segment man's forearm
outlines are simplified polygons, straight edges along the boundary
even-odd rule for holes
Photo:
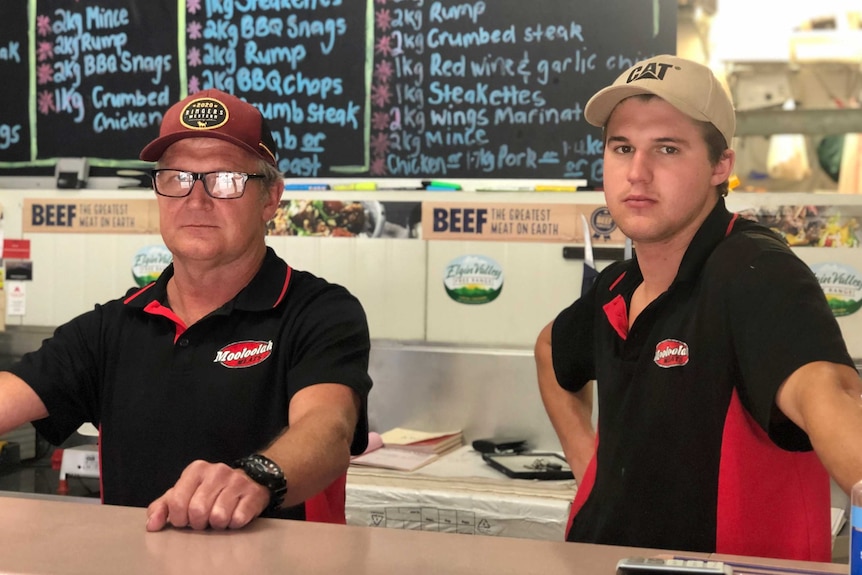
[[[545,409],[560,441],[564,453],[576,479],[581,479],[588,464],[593,455],[595,443],[595,432],[592,425],[592,382],[575,394],[560,387],[553,368],[550,336],[551,328],[550,323],[540,334],[534,350],[539,388]]]
[[[0,435],[25,423],[46,417],[48,413],[42,401],[29,385],[18,377],[8,372],[0,372]]]
[[[306,405],[299,404],[294,401],[291,405],[292,414],[290,427],[261,453],[275,461],[283,470],[288,483],[288,490],[284,506],[296,505],[321,491],[346,472],[350,461],[350,450],[358,412],[358,398],[354,404],[353,392],[344,386],[326,388],[322,387],[332,384],[320,384],[304,390]],[[302,411],[301,415],[295,416],[296,411]]]
[[[562,389],[550,396],[543,395],[543,400],[551,422],[558,436],[563,450],[577,480],[581,480],[588,464],[593,456],[595,448],[595,431],[591,423],[592,407],[592,381],[576,395]]]

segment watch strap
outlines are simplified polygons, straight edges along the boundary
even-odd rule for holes
[[[234,462],[231,467],[241,469],[254,481],[268,489],[270,493],[270,502],[266,510],[276,510],[283,502],[287,491],[287,483],[282,469],[271,459],[261,454],[256,453],[239,459]]]

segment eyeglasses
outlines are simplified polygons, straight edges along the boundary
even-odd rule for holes
[[[241,197],[245,190],[246,182],[251,179],[264,179],[265,175],[230,171],[218,171],[202,173],[171,169],[155,169],[151,171],[154,191],[160,195],[175,198],[185,197],[189,195],[196,181],[201,180],[205,191],[210,197],[218,199],[236,199]]]

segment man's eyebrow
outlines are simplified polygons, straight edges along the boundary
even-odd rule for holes
[[[609,136],[607,139],[608,142],[620,142],[624,143],[629,142],[628,138],[624,136]]]
[[[673,144],[679,146],[688,145],[689,141],[684,138],[667,136],[653,139],[652,142],[659,144]],[[607,142],[628,143],[631,141],[628,137],[620,135],[616,135],[607,137]]]
[[[656,138],[654,141],[658,143],[669,143],[673,144],[684,145],[688,144],[688,140],[684,138],[672,137],[662,137],[660,138]]]

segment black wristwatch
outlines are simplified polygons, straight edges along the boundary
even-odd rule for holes
[[[278,508],[284,500],[287,490],[287,483],[283,471],[274,461],[260,454],[253,454],[236,460],[231,467],[242,469],[251,479],[267,488],[270,493],[270,503],[267,510],[272,510]]]

